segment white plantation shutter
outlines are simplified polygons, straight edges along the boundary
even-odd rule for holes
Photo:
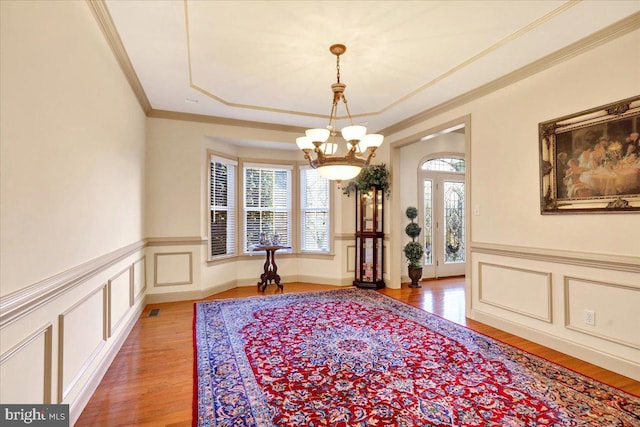
[[[210,257],[234,254],[236,246],[236,218],[235,199],[236,189],[235,184],[236,169],[237,163],[229,159],[211,156],[210,163],[210,187],[209,191],[210,197]]]
[[[330,181],[319,174],[317,170],[309,167],[301,168],[301,192],[300,196],[301,216],[301,249],[304,251],[319,251],[328,252],[329,248],[330,218],[329,214],[330,210]]]
[[[249,252],[251,246],[259,244],[261,233],[265,233],[267,238],[272,238],[275,234],[279,235],[281,245],[291,246],[291,168],[286,166],[258,165],[244,165],[244,213],[245,217],[244,226],[244,253]]]

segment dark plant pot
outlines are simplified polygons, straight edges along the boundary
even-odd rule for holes
[[[420,288],[421,286],[419,282],[422,276],[422,272],[423,268],[421,267],[413,267],[409,266],[408,269],[408,273],[411,280],[409,287],[414,288]]]

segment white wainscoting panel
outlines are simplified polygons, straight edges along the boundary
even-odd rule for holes
[[[52,325],[48,324],[30,335],[0,356],[0,401],[4,404],[32,404],[51,403],[51,389],[52,331]]]
[[[143,257],[134,262],[132,266],[132,289],[130,305],[132,306],[137,301],[143,296],[145,291],[147,287],[146,276],[146,258],[144,255]]]
[[[355,245],[348,245],[346,248],[347,255],[346,258],[347,265],[346,266],[346,271],[348,272],[355,273],[356,257],[356,249]]]
[[[479,301],[483,303],[498,307],[503,309],[536,319],[551,323],[552,319],[551,273],[484,262],[480,262],[478,266],[479,270]]]
[[[108,327],[109,336],[113,335],[125,317],[131,305],[132,281],[132,266],[123,270],[108,280],[108,312],[109,314],[108,321],[109,329]]]
[[[565,306],[565,328],[597,337],[640,350],[640,286],[637,287],[567,276],[564,280]],[[595,325],[587,325],[584,320],[584,310],[589,310],[595,312]],[[624,301],[624,304],[612,304],[612,301]]]
[[[105,344],[107,337],[106,324],[107,286],[101,286],[59,315],[58,366],[58,403],[62,402],[85,372]]]
[[[164,286],[189,285],[193,283],[193,271],[192,252],[173,252],[169,253],[154,253],[154,286]]]

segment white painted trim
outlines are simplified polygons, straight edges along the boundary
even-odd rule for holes
[[[147,303],[143,298],[119,334],[114,338],[113,343],[109,348],[100,363],[93,372],[90,379],[87,380],[75,399],[70,404],[70,425],[74,425],[77,421],[86,405],[98,387],[102,379],[114,360],[128,336],[138,320],[143,310]]]
[[[42,403],[46,404],[51,403],[52,367],[52,356],[53,352],[52,341],[52,326],[51,322],[49,322],[37,330],[1,355],[0,356],[0,366],[13,357],[17,355],[20,351],[26,347],[36,339],[42,335],[44,335],[44,358],[43,399]]]
[[[502,330],[517,336],[534,342],[610,370],[640,381],[640,363],[636,360],[629,360],[570,340],[565,337],[560,337],[537,330],[497,317],[493,315],[481,312],[476,309],[473,314],[472,319]]]
[[[215,285],[202,290],[185,291],[162,293],[146,294],[146,300],[147,304],[153,304],[179,301],[198,300],[203,299],[209,296],[229,290],[238,287],[236,279],[235,280]]]
[[[346,266],[346,271],[355,274],[355,264],[357,263],[356,256],[357,251],[356,250],[356,245],[347,245],[345,249],[346,249],[346,254],[345,258]]]
[[[193,284],[193,252],[185,251],[183,252],[163,252],[154,254],[154,287],[173,286],[178,286],[189,285]],[[187,281],[162,283],[158,282],[158,258],[161,256],[172,256],[174,255],[188,255],[189,273],[189,277]]]
[[[205,299],[209,296],[239,287],[256,287],[258,279],[249,279],[235,280],[216,285],[203,290],[147,294],[146,299],[147,304],[151,304],[180,301],[197,300]],[[349,277],[337,279],[329,279],[325,277],[299,275],[283,276],[281,282],[286,289],[287,283],[297,282],[339,286],[351,286],[353,281],[353,277]],[[256,290],[256,295],[263,295]],[[268,288],[273,289],[274,285]]]
[[[108,317],[106,310],[108,307],[106,300],[107,285],[102,285],[78,301],[73,305],[58,316],[59,327],[58,336],[58,374],[57,372],[58,386],[57,403],[62,403],[72,389],[98,355],[105,345],[108,337],[106,332],[105,324]],[[69,382],[68,386],[64,388],[64,337],[65,332],[64,325],[65,316],[80,306],[98,292],[102,290],[103,296],[102,333],[101,341],[93,350],[84,362],[74,377]]]
[[[139,241],[116,250],[79,265],[59,274],[55,275],[15,292],[0,298],[0,329],[32,312],[62,294],[83,283],[94,276],[134,253],[143,249],[145,245],[144,241]]]
[[[125,77],[127,80],[141,107],[145,113],[149,113],[152,109],[150,102],[146,95],[128,55],[106,5],[105,0],[86,0],[89,7],[113,52],[114,56],[121,68]]]
[[[145,293],[147,289],[147,282],[146,259],[146,255],[144,255],[139,259],[132,263],[132,300],[130,306],[133,306]],[[134,295],[135,289],[134,290],[135,280],[135,276],[136,266],[139,262],[141,265],[142,273],[142,277],[143,285],[137,295]]]
[[[355,241],[355,233],[339,233],[334,235],[334,240],[339,241],[344,241],[342,240],[351,241]]]
[[[552,273],[503,265],[493,263],[479,262],[478,265],[478,297],[480,302],[521,315],[552,324]],[[547,316],[540,316],[498,303],[483,298],[483,282],[482,267],[485,266],[489,266],[544,276],[547,280],[546,293],[547,291]]]
[[[117,329],[123,319],[127,316],[129,309],[133,305],[129,304],[127,309],[120,317],[120,318],[113,322],[111,310],[112,306],[112,283],[126,272],[128,272],[129,281],[128,286],[128,295],[130,296],[132,292],[133,283],[132,282],[132,272],[133,264],[132,264],[115,275],[108,280],[107,285],[107,298],[108,302],[107,306],[108,310],[108,337],[111,337]]]
[[[608,335],[597,333],[593,331],[571,325],[570,312],[570,304],[569,281],[572,280],[584,282],[588,284],[593,284],[597,285],[630,290],[640,292],[640,287],[631,286],[593,280],[570,276],[565,276],[563,284],[564,296],[565,303],[564,306],[564,327],[567,329],[588,335],[636,349],[640,350],[640,345],[627,341],[617,339]]]
[[[473,242],[469,245],[471,253],[480,253],[504,256],[508,257],[542,261],[558,264],[567,264],[588,267],[621,271],[640,273],[640,257],[614,255],[597,253],[548,249],[487,243]]]
[[[540,59],[476,88],[406,119],[380,130],[379,133],[386,135],[394,134],[445,112],[464,105],[468,103],[546,70],[633,31],[640,27],[640,13],[635,13],[603,29],[598,31]]]
[[[292,282],[308,283],[326,285],[336,286],[340,287],[345,286],[352,286],[353,284],[354,277],[352,276],[334,279],[330,279],[326,277],[311,276],[303,275],[297,275],[296,280],[289,280]]]
[[[204,245],[208,242],[208,238],[197,236],[179,236],[175,237],[155,237],[145,238],[146,246],[183,246],[200,245]]]
[[[293,254],[298,259],[310,259],[327,260],[331,260],[335,258],[335,253],[331,252],[309,251],[304,251],[297,253]]]

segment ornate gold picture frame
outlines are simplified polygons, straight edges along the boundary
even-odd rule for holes
[[[640,95],[575,114],[544,122],[539,125],[541,204],[541,214],[576,213],[605,213],[640,212]]]

